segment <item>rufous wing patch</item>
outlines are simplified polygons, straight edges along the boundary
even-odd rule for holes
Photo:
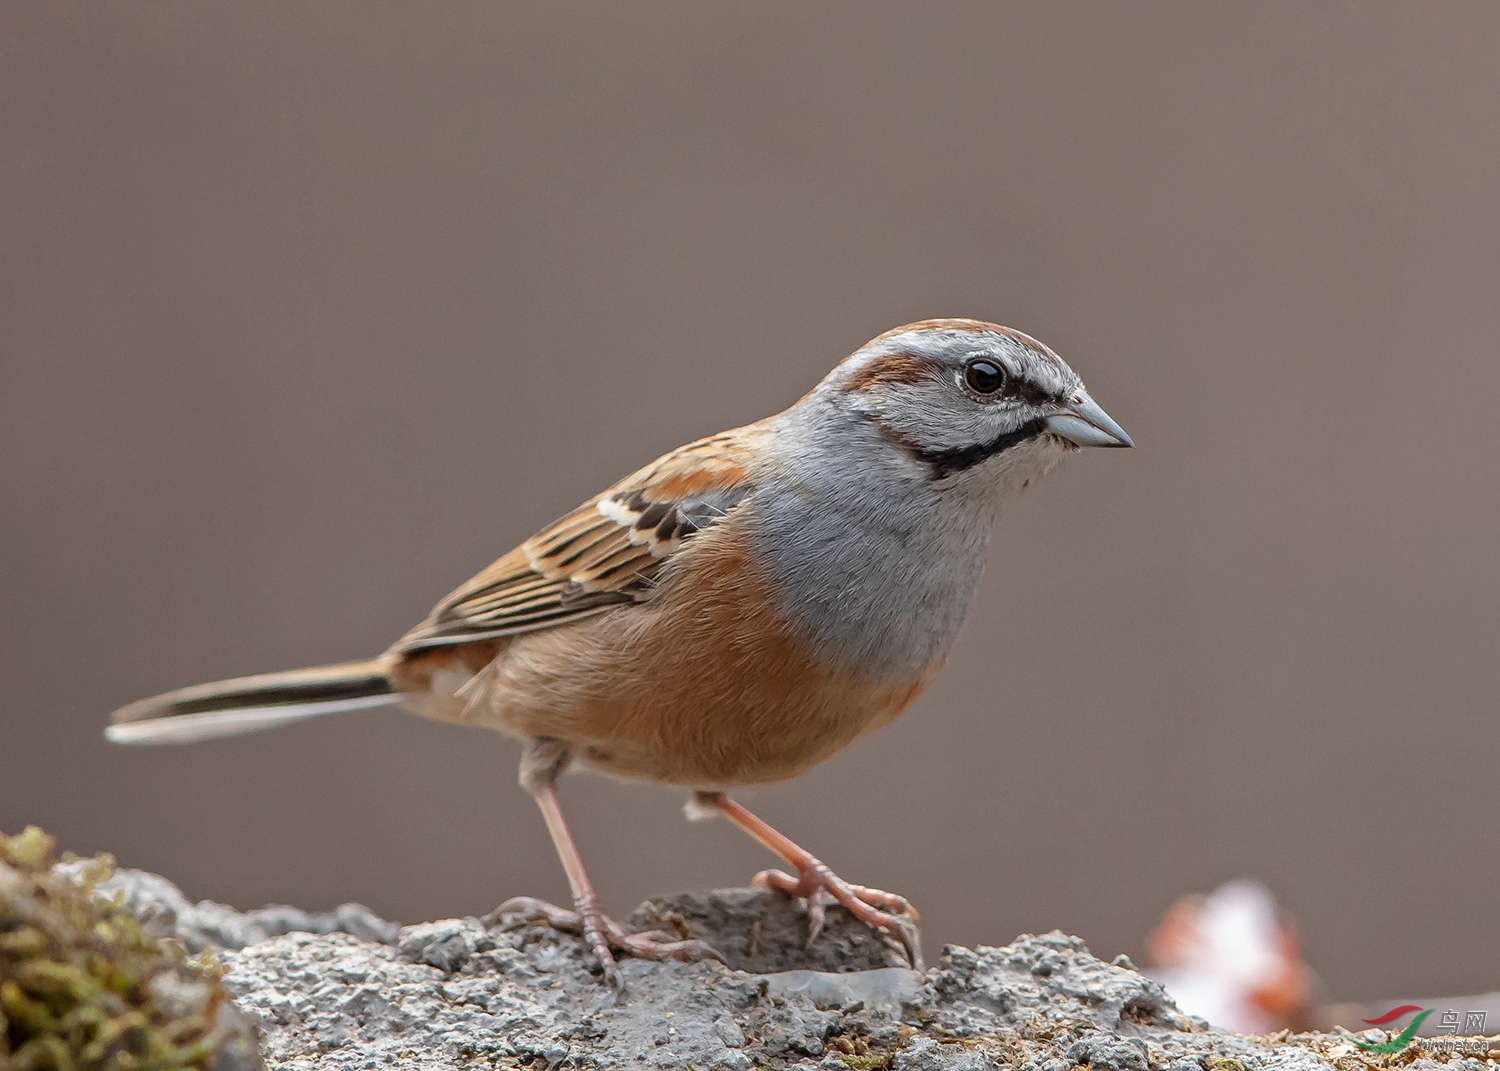
[[[515,634],[558,625],[608,609],[609,605],[646,599],[662,566],[700,531],[715,524],[739,506],[752,489],[747,469],[753,439],[764,432],[758,424],[694,442],[662,457],[575,510],[500,559],[443,600],[424,623],[409,633],[393,649],[396,653]]]

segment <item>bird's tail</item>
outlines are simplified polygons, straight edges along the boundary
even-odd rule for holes
[[[110,741],[125,744],[151,744],[191,742],[263,729],[319,715],[389,704],[397,698],[383,661],[366,661],[259,675],[184,688],[139,701],[115,711],[104,734]]]

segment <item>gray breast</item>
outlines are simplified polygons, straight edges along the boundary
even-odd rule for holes
[[[870,681],[913,680],[951,646],[968,612],[980,578],[994,515],[993,496],[985,487],[934,483],[926,469],[892,448],[864,421],[840,420],[814,428],[791,426],[780,436],[775,478],[761,480],[744,518],[746,532],[789,632],[830,664],[851,670]]]

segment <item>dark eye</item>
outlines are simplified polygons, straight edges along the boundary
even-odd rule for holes
[[[1003,388],[1005,380],[1003,372],[994,362],[984,359],[969,361],[965,369],[965,381],[969,388],[978,393],[987,395],[996,393]]]

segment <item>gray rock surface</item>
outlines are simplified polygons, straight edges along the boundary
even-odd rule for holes
[[[155,874],[119,867],[112,876],[98,884],[99,892],[120,897],[124,908],[161,933],[175,933],[190,951],[238,949],[292,932],[345,933],[372,942],[395,944],[399,938],[400,926],[380,918],[361,904],[345,904],[328,913],[312,913],[277,904],[245,913],[212,901],[190,902],[175,884]],[[60,864],[59,870],[66,871],[86,865],[87,861]]]
[[[804,950],[806,917],[798,905],[756,889],[676,896],[642,905],[630,924],[677,929],[720,946],[732,966],[624,961],[625,993],[605,989],[578,938],[514,919],[491,925],[469,918],[405,927],[394,947],[345,934],[291,933],[225,953],[226,983],[244,1009],[261,1020],[269,1066],[280,1069],[531,1067],[747,1071],[751,1068],[817,1068],[833,1071],[977,1071],[1004,1066],[1029,1071],[1328,1071],[1332,1061],[1358,1052],[1343,1039],[1319,1035],[1261,1040],[1227,1034],[1181,1016],[1159,985],[1128,965],[1097,960],[1077,939],[1057,933],[1019,938],[1007,947],[947,948],[936,966],[922,975],[905,968],[902,956],[837,909],[830,909],[828,928],[811,951]]]
[[[730,965],[623,960],[624,993],[604,987],[579,938],[515,919],[440,921],[397,929],[358,907],[316,916],[281,908],[241,914],[221,905],[189,904],[169,882],[126,871],[119,892],[141,915],[177,926],[187,940],[219,949],[236,1003],[259,1022],[268,1067],[285,1071],[330,1071],[336,1069],[526,1067],[539,1071],[616,1068],[709,1071],[815,1068],[825,1071],[1257,1071],[1364,1071],[1390,1062],[1355,1049],[1346,1035],[1239,1036],[1181,1016],[1159,984],[1137,973],[1125,956],[1107,964],[1091,955],[1080,940],[1060,933],[1021,936],[1005,947],[946,948],[936,966],[922,974],[906,968],[904,956],[835,907],[815,947],[805,949],[806,916],[799,904],[760,890],[722,890],[647,901],[628,922],[631,927],[667,929],[707,940],[723,951]],[[1412,1066],[1428,1071],[1462,1062],[1465,1071],[1492,1071],[1497,1050],[1486,1060],[1425,1055]]]

